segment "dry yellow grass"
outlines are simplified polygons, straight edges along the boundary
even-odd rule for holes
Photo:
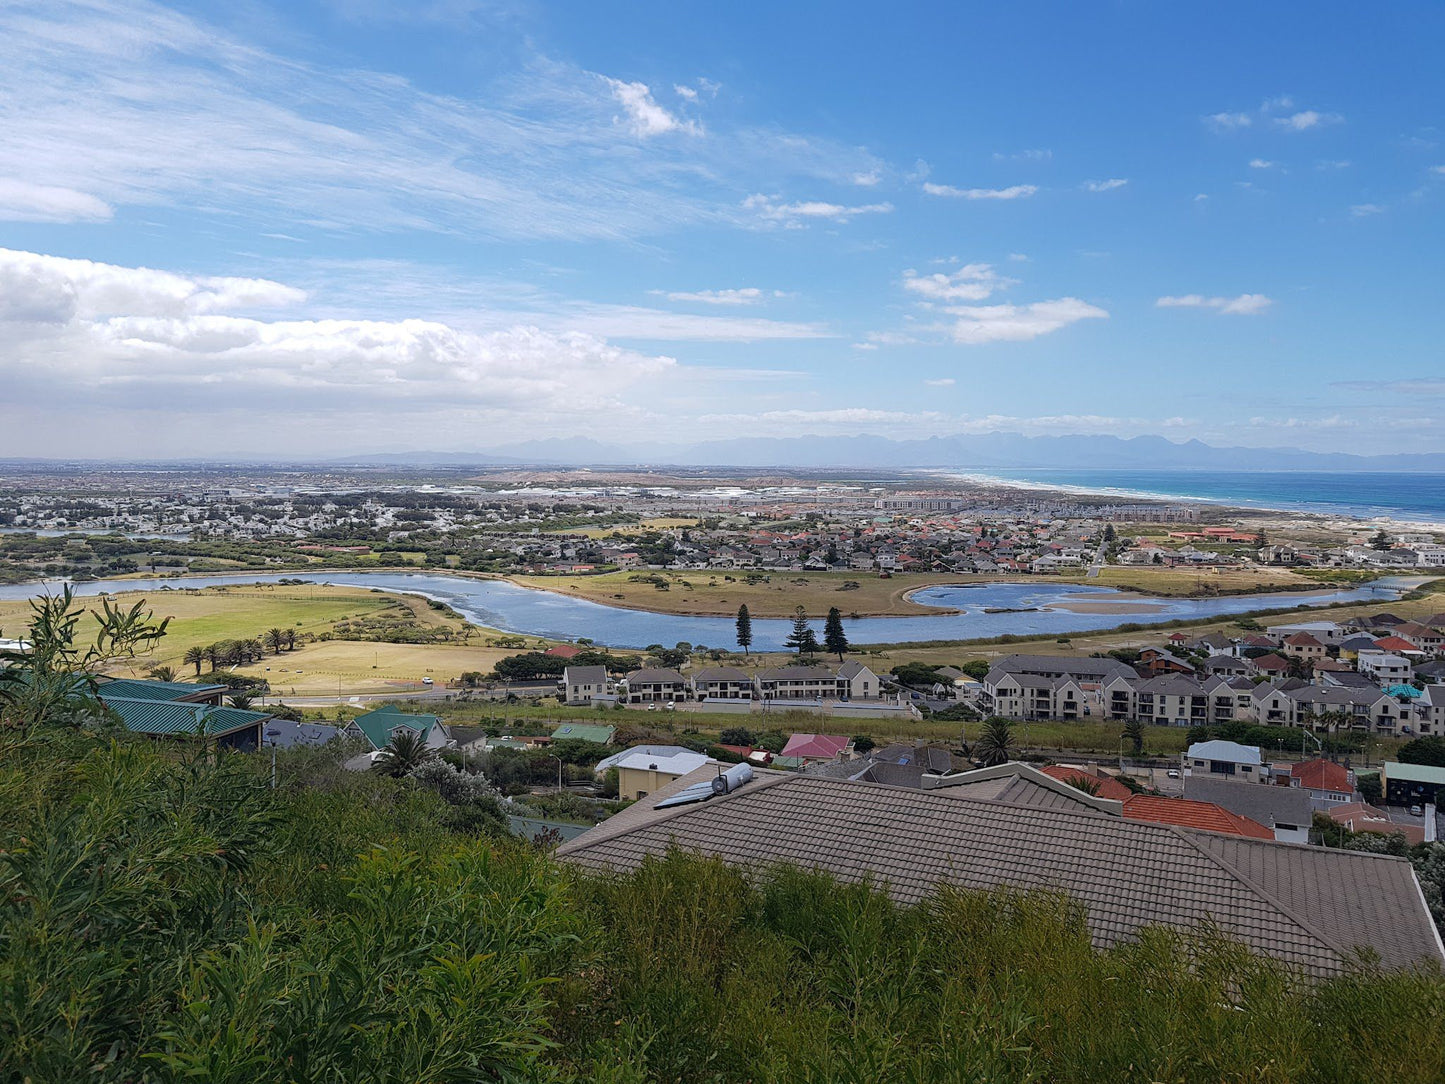
[[[628,571],[595,575],[521,576],[511,578],[521,584],[617,606],[677,614],[723,616],[735,614],[740,604],[747,604],[753,617],[789,617],[799,605],[816,617],[836,605],[845,615],[890,616],[938,613],[937,609],[913,603],[904,596],[928,585],[953,583],[1028,582],[1044,587],[1052,583],[1083,583],[1175,597],[1300,588],[1321,589],[1324,585],[1284,569],[1233,570],[1200,573],[1193,570],[1109,567],[1097,579],[1086,579],[1082,573],[1061,576],[898,574],[886,579],[869,572],[747,572],[742,570]],[[643,578],[659,576],[670,586],[663,591]],[[757,583],[746,583],[748,575],[763,578]]]

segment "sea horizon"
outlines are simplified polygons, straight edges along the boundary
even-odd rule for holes
[[[985,468],[977,470],[949,471],[948,476],[1018,488],[1154,500],[1183,501],[1259,510],[1322,515],[1366,521],[1387,521],[1425,525],[1445,524],[1445,471],[1222,470],[1203,468],[1138,469],[1134,468]]]

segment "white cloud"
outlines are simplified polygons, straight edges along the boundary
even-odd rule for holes
[[[603,76],[604,80],[626,113],[631,131],[641,139],[674,131],[681,131],[696,135],[702,131],[695,122],[682,120],[655,101],[648,86],[640,82],[626,82]]]
[[[1261,294],[1243,294],[1233,298],[1221,297],[1208,297],[1196,294],[1177,296],[1164,296],[1156,299],[1156,307],[1165,308],[1205,308],[1231,315],[1253,315],[1262,313],[1274,303],[1271,298]]]
[[[1445,165],[1438,165],[1431,168],[1431,172],[1441,175],[1445,175]]]
[[[881,171],[876,169],[863,172],[854,173],[851,179],[854,185],[862,187],[873,187],[879,184],[881,180]]]
[[[1321,160],[1316,163],[1316,169],[1323,171],[1334,171],[1349,168],[1353,163],[1349,160]]]
[[[1255,158],[1250,160],[1248,164],[1251,169],[1268,170],[1276,168],[1278,164],[1277,162],[1259,158]]]
[[[1208,194],[1204,193],[1197,193],[1193,198],[1194,202],[1199,202],[1206,201],[1210,198]]]
[[[1253,123],[1250,114],[1239,112],[1220,112],[1205,117],[1205,122],[1216,130],[1225,131],[1248,127]]]
[[[1085,190],[1096,193],[1109,191],[1123,187],[1129,183],[1127,179],[1121,178],[1112,178],[1102,181],[1087,181],[1083,186]]]
[[[1371,203],[1357,204],[1350,207],[1350,213],[1352,217],[1364,217],[1381,214],[1385,212],[1386,208],[1379,204]]]
[[[845,223],[857,215],[891,213],[894,208],[890,202],[861,205],[844,205],[822,201],[779,202],[778,197],[761,194],[754,194],[743,201],[744,208],[755,212],[765,220],[797,228],[807,219],[827,219]]]
[[[749,287],[734,289],[662,292],[656,291],[672,301],[700,303],[714,305],[749,305],[759,303],[764,297],[764,291],[758,288]]]
[[[0,221],[51,222],[104,221],[112,218],[113,210],[108,204],[93,195],[70,188],[34,183],[14,178],[0,177]]]
[[[695,102],[699,99],[697,90],[689,86],[678,84],[674,84],[674,91],[678,96],[690,102]]]
[[[879,344],[872,342],[856,342],[850,345],[852,349],[862,351],[875,351],[879,349]]]
[[[1308,110],[1294,113],[1288,116],[1275,118],[1276,125],[1291,131],[1303,131],[1318,127],[1343,123],[1345,118],[1341,115],[1336,113],[1322,113],[1312,110]]]
[[[531,325],[478,334],[431,320],[300,319],[268,320],[229,314],[237,310],[301,301],[301,291],[266,280],[200,277],[3,250],[0,254],[0,319],[7,321],[0,339],[0,371],[14,403],[25,397],[101,402],[108,414],[144,408],[160,399],[182,411],[188,403],[204,411],[274,405],[290,412],[308,408],[334,412],[407,404],[574,413],[579,396],[597,406],[617,402],[621,390],[673,369],[675,361],[623,349],[580,331],[545,331]]]
[[[930,183],[924,183],[923,190],[929,195],[970,200],[1011,200],[1030,197],[1038,191],[1038,187],[1034,185],[1016,185],[1000,189],[971,188],[965,189],[953,186]]]
[[[63,323],[76,318],[93,319],[116,315],[156,317],[182,317],[215,313],[272,309],[298,304],[306,299],[306,292],[270,280],[223,277],[188,277],[146,268],[135,268],[0,249],[0,315],[11,311],[15,298],[27,298],[22,309],[31,314],[25,319],[50,323]]]
[[[939,273],[921,275],[911,269],[904,272],[903,287],[930,301],[974,301],[986,299],[997,291],[1017,282],[999,275],[989,263],[971,263],[949,274]]]
[[[955,378],[939,378],[937,379],[924,379],[925,386],[934,387],[950,387],[956,384]]]
[[[1270,112],[1294,108],[1294,102],[1291,96],[1285,95],[1267,99],[1262,102],[1260,108],[1260,112]]]
[[[948,330],[955,342],[966,344],[977,344],[1001,341],[1027,341],[1061,329],[1081,320],[1107,318],[1109,314],[1104,310],[1076,298],[1068,297],[1022,305],[966,306],[944,310],[959,318]]]

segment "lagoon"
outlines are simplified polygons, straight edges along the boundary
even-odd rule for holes
[[[1265,609],[1285,610],[1352,602],[1391,601],[1404,590],[1403,581],[1386,579],[1366,586],[1325,591],[1269,593],[1197,599],[1159,598],[1090,585],[1046,582],[931,586],[912,593],[914,602],[941,608],[937,615],[844,618],[849,640],[856,644],[978,639],[1006,635],[1063,635],[1109,628],[1128,622],[1150,624],[1187,619],[1201,620]],[[561,640],[587,638],[609,647],[631,649],[682,642],[731,649],[736,641],[733,618],[689,616],[619,608],[498,580],[475,579],[442,573],[335,572],[180,576],[154,580],[123,579],[97,580],[74,585],[79,596],[136,590],[149,593],[158,614],[164,614],[163,596],[168,590],[273,583],[283,579],[413,593],[445,602],[474,623],[504,631]],[[791,620],[753,618],[754,650],[780,650],[791,629]],[[25,599],[41,592],[39,584],[0,586],[0,599]],[[815,623],[821,633],[821,613]]]

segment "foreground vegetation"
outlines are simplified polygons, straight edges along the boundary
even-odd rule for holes
[[[1096,951],[1079,908],[1057,894],[941,891],[921,907],[897,907],[879,889],[780,867],[752,881],[714,861],[674,853],[622,878],[584,875],[507,836],[490,786],[440,761],[357,774],[341,770],[342,749],[301,750],[280,756],[274,780],[265,758],[220,751],[199,737],[158,744],[131,737],[109,720],[83,673],[96,663],[148,647],[167,630],[138,610],[107,610],[94,646],[77,647],[78,613],[66,598],[44,606],[30,629],[35,651],[0,658],[0,870],[0,1079],[43,1082],[470,1081],[1145,1081],[1436,1082],[1445,1071],[1445,975],[1383,972],[1364,959],[1344,978],[1313,985],[1206,932],[1149,932],[1134,944]]]

